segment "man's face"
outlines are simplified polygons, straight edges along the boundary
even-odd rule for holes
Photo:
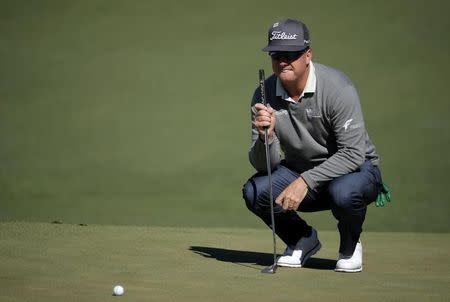
[[[279,52],[271,53],[273,73],[278,76],[283,83],[291,82],[295,82],[301,79],[304,75],[309,64],[311,60],[312,54],[312,50],[308,49],[307,51],[301,52]]]

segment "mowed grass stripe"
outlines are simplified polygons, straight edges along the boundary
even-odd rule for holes
[[[449,300],[450,270],[449,260],[450,234],[380,233],[364,233],[365,263],[364,272],[360,274],[339,274],[332,271],[338,247],[338,232],[318,231],[324,248],[302,269],[279,269],[275,275],[260,274],[260,269],[271,262],[271,231],[262,229],[181,228],[89,225],[85,226],[58,224],[8,222],[0,224],[0,301],[106,301],[120,299],[124,301],[309,301],[401,301],[445,301]],[[125,286],[125,295],[120,298],[111,296],[112,288],[116,283]],[[280,254],[283,247],[278,240]]]

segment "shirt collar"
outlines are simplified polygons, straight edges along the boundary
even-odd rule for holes
[[[314,66],[312,60],[310,63],[310,68],[307,81],[305,85],[305,87],[301,95],[300,94],[300,99],[302,99],[303,98],[305,94],[311,94],[315,93],[316,89],[316,75]],[[291,102],[295,102],[288,94],[282,85],[282,84],[278,77],[277,76],[276,89],[276,95],[280,97],[284,100]]]

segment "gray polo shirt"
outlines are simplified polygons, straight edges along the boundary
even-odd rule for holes
[[[306,85],[300,100],[296,102],[290,98],[278,78],[274,74],[265,81],[267,103],[275,110],[276,118],[275,133],[270,142],[270,155],[272,168],[279,164],[284,156],[286,166],[300,173],[310,188],[315,190],[333,179],[357,170],[366,160],[370,160],[374,165],[379,165],[379,158],[365,128],[359,97],[353,84],[348,77],[336,69],[320,64],[311,62],[311,66]],[[261,94],[258,86],[253,96],[251,112],[252,120],[252,142],[249,154],[250,162],[258,172],[266,172],[265,148],[264,143],[259,137],[254,121],[256,112],[254,105],[261,102]]]

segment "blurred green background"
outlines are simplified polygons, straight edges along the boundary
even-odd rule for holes
[[[271,71],[268,56],[259,50],[266,44],[266,30],[276,19],[288,17],[302,20],[310,27],[315,60],[342,70],[353,80],[359,91],[369,133],[381,156],[384,179],[392,188],[394,201],[385,208],[370,207],[365,226],[366,231],[397,231],[450,232],[450,195],[448,189],[450,160],[446,153],[450,146],[450,130],[448,86],[450,21],[447,15],[450,5],[448,1],[198,1],[122,1],[114,0],[56,1],[0,1],[0,220],[61,221],[75,223],[192,226],[264,227],[246,208],[241,197],[241,186],[254,171],[246,158],[250,140],[249,102],[257,83],[259,67]],[[320,229],[335,229],[335,219],[327,212],[306,214],[306,219]]]

